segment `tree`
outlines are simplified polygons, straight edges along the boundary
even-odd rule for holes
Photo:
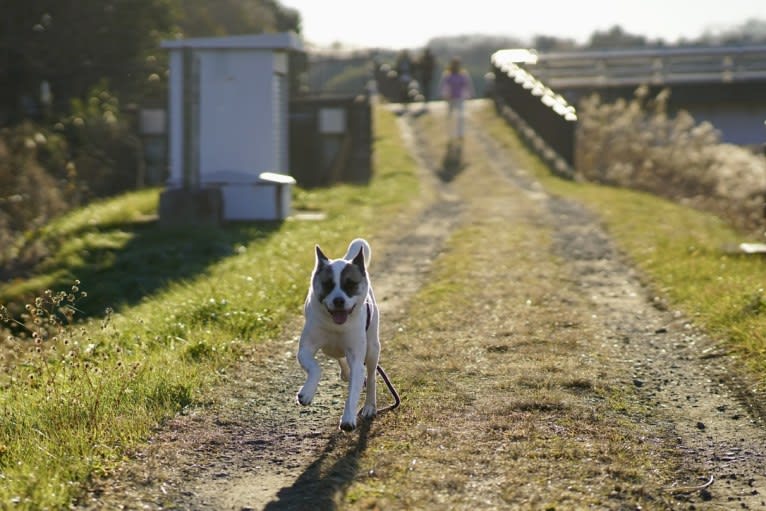
[[[167,33],[172,25],[170,5],[166,0],[6,0],[0,6],[0,40],[2,45],[0,65],[6,72],[1,74],[7,77],[0,85],[0,108],[16,119],[38,115],[41,83],[46,82],[50,85],[54,111],[67,111],[70,98],[83,97],[92,85],[105,78],[117,93],[128,95],[139,90],[148,77],[145,71],[147,55],[156,50],[162,34]]]
[[[603,32],[599,31],[595,31],[590,37],[588,44],[586,45],[586,49],[615,49],[636,48],[647,47],[647,38],[640,35],[635,35],[627,33],[621,26],[615,25],[608,30]]]
[[[532,47],[540,52],[547,52],[570,51],[577,49],[577,43],[573,39],[561,38],[553,36],[541,35],[536,35],[533,39]]]
[[[217,0],[213,3],[208,0],[174,0],[178,26],[184,37],[203,37],[258,33],[293,31],[300,34],[300,15],[296,10],[284,7],[274,0]]]
[[[300,17],[297,11],[283,7],[275,0],[120,0],[1,0],[0,5],[0,125],[42,116],[41,87],[44,82],[48,84],[52,95],[52,109],[55,114],[67,113],[72,98],[84,98],[94,85],[104,79],[123,104],[142,101],[150,94],[163,98],[166,55],[159,48],[160,41],[173,35],[189,37],[300,30]]]

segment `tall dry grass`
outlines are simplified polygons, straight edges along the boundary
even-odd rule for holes
[[[582,102],[578,111],[581,119],[577,136],[576,166],[579,176],[590,181],[645,191],[717,214],[739,229],[746,231],[763,231],[766,227],[766,158],[747,149],[720,142],[720,135],[709,122],[697,123],[689,113],[683,110],[671,115],[668,110],[669,91],[664,91],[651,98],[646,87],[640,87],[631,101],[621,100],[609,104],[603,103],[596,94]]]

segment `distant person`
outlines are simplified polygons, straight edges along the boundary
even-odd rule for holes
[[[413,78],[413,63],[409,53],[407,50],[402,50],[398,56],[395,65],[399,87],[399,100],[404,103],[407,103],[409,98],[409,85]]]
[[[426,102],[431,99],[431,86],[433,77],[433,73],[435,65],[435,59],[429,48],[426,47],[421,56],[418,63],[420,84],[422,93]]]
[[[440,87],[442,97],[448,102],[448,121],[450,142],[456,141],[462,141],[464,136],[465,116],[465,107],[464,102],[474,96],[474,89],[472,81],[469,74],[462,68],[460,57],[453,57],[450,62],[449,66],[442,76]]]

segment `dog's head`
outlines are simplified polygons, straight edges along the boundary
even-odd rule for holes
[[[350,315],[357,307],[361,308],[367,296],[369,287],[363,252],[360,248],[358,254],[350,261],[344,259],[330,260],[316,245],[316,264],[312,279],[313,292],[323,308],[336,324],[344,324]]]

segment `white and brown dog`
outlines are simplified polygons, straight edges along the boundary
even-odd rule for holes
[[[302,405],[310,404],[315,394],[321,375],[321,368],[314,356],[320,348],[326,355],[338,359],[342,379],[348,382],[348,395],[339,428],[348,432],[355,429],[357,422],[356,409],[366,377],[366,400],[358,415],[365,419],[372,418],[377,414],[375,373],[378,366],[380,352],[379,329],[379,312],[367,271],[371,256],[370,245],[361,238],[352,240],[343,259],[330,260],[316,245],[316,262],[304,308],[305,324],[300,338],[297,359],[307,374],[306,381],[297,394],[297,400]]]

